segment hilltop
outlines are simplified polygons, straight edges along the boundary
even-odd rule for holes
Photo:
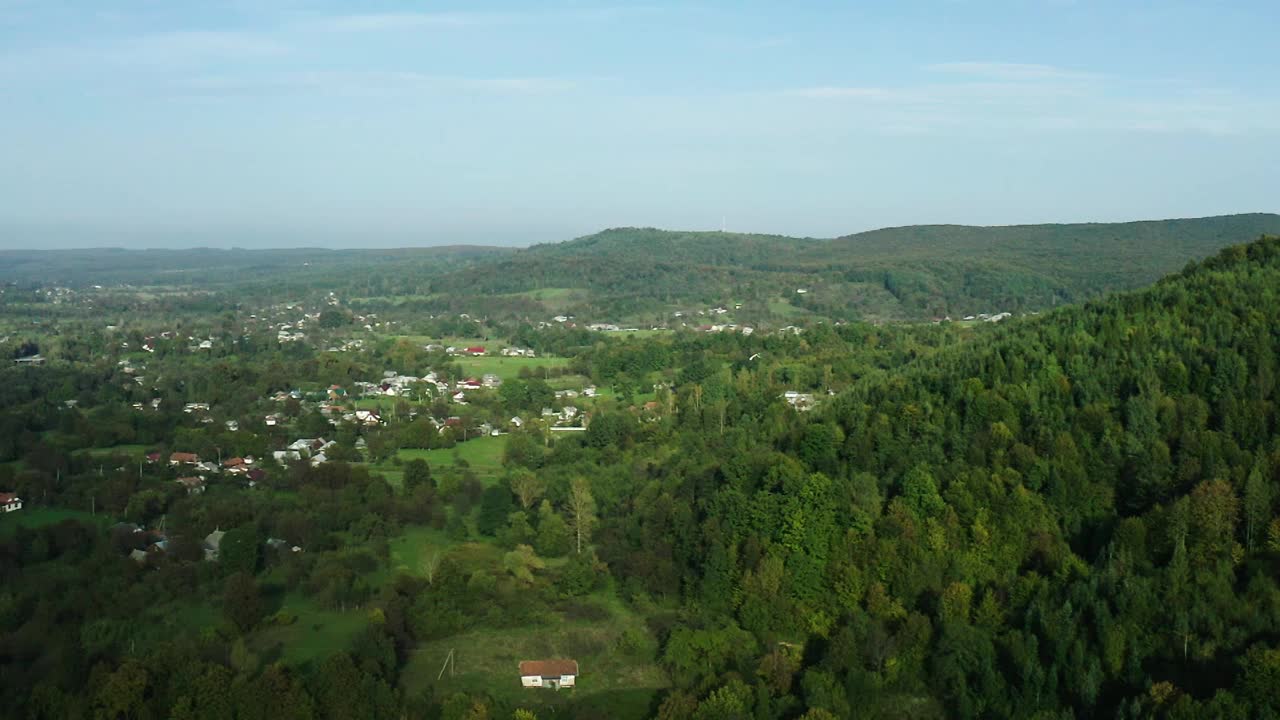
[[[561,243],[536,246],[435,278],[432,288],[445,295],[483,295],[524,293],[550,287],[583,290],[576,312],[646,318],[689,306],[740,301],[838,319],[924,319],[989,311],[1034,311],[1097,297],[1108,292],[1140,287],[1226,246],[1280,230],[1280,214],[1251,214],[1202,218],[1120,223],[1053,224],[986,227],[939,225],[887,228],[827,240],[738,233],[669,231],[650,228],[616,228]]]
[[[210,290],[301,292],[320,287],[375,307],[388,304],[428,313],[465,313],[494,317],[543,319],[559,313],[643,325],[670,325],[676,313],[741,303],[735,322],[777,327],[800,319],[914,321],[986,313],[1039,311],[1142,286],[1229,245],[1280,232],[1280,214],[1247,214],[1202,218],[1135,222],[996,226],[929,225],[888,228],[828,239],[742,233],[677,231],[648,228],[615,228],[567,241],[524,248],[468,246],[366,250],[157,250],[13,251],[0,253],[0,281],[75,286],[121,284],[166,288],[180,284]]]

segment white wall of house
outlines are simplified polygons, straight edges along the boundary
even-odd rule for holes
[[[22,503],[21,499],[15,499],[12,501],[4,504],[3,508],[4,512],[11,512],[16,511],[22,509]]]
[[[524,687],[542,687],[542,676],[522,676],[521,680]]]

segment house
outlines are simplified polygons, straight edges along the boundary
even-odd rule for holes
[[[523,427],[525,423],[524,423],[523,419],[518,416],[511,417],[510,423],[513,428],[519,429]]]
[[[557,689],[564,687],[576,687],[576,677],[579,672],[578,664],[575,660],[561,659],[554,660],[543,660],[521,661],[519,665],[519,671],[523,687],[535,687]]]
[[[14,362],[21,365],[44,365],[45,359],[40,353],[35,355],[15,359]]]
[[[21,510],[23,506],[23,502],[19,496],[15,493],[0,493],[0,507],[6,513]]]
[[[200,463],[200,459],[198,455],[193,453],[175,452],[170,455],[169,464],[174,466],[183,464],[190,465],[195,465]]]
[[[214,531],[207,535],[203,543],[206,560],[217,560],[219,556],[220,544],[226,533],[218,528]]]
[[[224,423],[228,431],[235,432],[239,430],[239,425],[237,421],[233,420],[228,420]]]
[[[303,438],[297,440],[288,446],[286,450],[298,453],[305,453],[310,454],[321,450],[327,446],[326,442],[322,439]]]
[[[486,351],[483,346],[473,346],[465,348],[465,352],[468,354],[474,356],[479,356],[484,355]]]
[[[178,478],[175,482],[183,486],[186,490],[188,494],[197,494],[202,493],[205,489],[205,478],[193,476]]]
[[[481,384],[487,388],[496,388],[500,386],[502,382],[500,378],[495,374],[489,373],[482,376]]]
[[[786,391],[783,395],[783,399],[795,409],[803,412],[812,409],[815,403],[815,399],[812,393],[801,393],[797,391]]]

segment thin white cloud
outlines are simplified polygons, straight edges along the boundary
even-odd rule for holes
[[[588,7],[542,11],[526,10],[500,12],[476,11],[357,13],[315,17],[300,21],[295,27],[305,30],[340,33],[396,32],[440,28],[485,27],[529,22],[539,20],[578,21],[588,22],[613,20],[638,14],[650,13],[660,9],[654,6],[642,5]]]
[[[503,95],[536,95],[568,92],[580,86],[579,81],[569,78],[547,77],[471,77],[435,75],[413,72],[377,71],[314,71],[266,74],[249,77],[209,75],[186,78],[162,90],[162,94],[183,97],[217,98],[260,94],[279,95],[285,93],[325,95],[403,97],[431,93],[465,93]]]
[[[1013,81],[1028,80],[1051,80],[1082,79],[1094,77],[1092,73],[1081,72],[1044,64],[989,62],[966,61],[964,62],[950,62],[927,65],[924,69],[931,72],[982,77]]]
[[[403,31],[436,28],[454,28],[493,25],[512,22],[518,16],[502,13],[474,12],[411,12],[407,13],[375,13],[339,15],[304,21],[299,27],[312,30],[345,33]]]
[[[179,31],[141,35],[113,42],[90,46],[59,46],[37,47],[0,55],[0,79],[47,80],[50,75],[58,72],[97,71],[109,66],[160,72],[211,62],[222,63],[284,55],[290,52],[290,46],[256,33],[202,31]]]
[[[818,99],[842,99],[875,100],[888,99],[893,93],[883,88],[875,87],[825,86],[795,88],[784,93],[794,96]]]
[[[839,117],[846,126],[886,132],[949,132],[962,130],[1057,131],[1191,132],[1219,135],[1280,129],[1278,100],[1217,89],[1192,88],[1088,75],[1044,65],[973,63],[953,63],[929,68],[957,75],[954,82],[905,83],[897,86],[815,86],[781,90],[773,95],[827,105],[829,116]]]

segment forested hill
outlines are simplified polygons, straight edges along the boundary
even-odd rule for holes
[[[834,319],[922,319],[990,312],[1039,310],[1092,298],[1111,291],[1138,288],[1226,246],[1280,231],[1280,215],[1250,214],[1207,218],[1109,224],[1033,225],[995,227],[921,226],[884,229],[828,240],[717,232],[681,232],[642,228],[614,229],[563,243],[537,246],[435,279],[433,289],[442,294],[513,294],[552,288],[572,288],[586,291],[575,310],[590,315],[646,316],[663,310],[736,301],[790,305],[788,312],[812,313]]]
[[[1144,291],[1058,311],[999,330],[991,341],[944,350],[899,371],[867,378],[832,403],[784,448],[805,466],[785,473],[748,453],[725,469],[726,482],[705,499],[703,606],[728,609],[749,632],[816,637],[798,669],[806,705],[846,717],[856,706],[863,717],[1110,717],[1277,717],[1280,681],[1280,519],[1280,452],[1276,354],[1280,349],[1280,321],[1271,310],[1280,302],[1280,237],[1231,248]]]
[[[735,309],[720,322],[775,328],[802,320],[923,320],[988,313],[1037,311],[1099,297],[1111,291],[1139,288],[1225,246],[1280,232],[1280,214],[1249,214],[1206,218],[1127,223],[985,227],[942,225],[890,228],[832,239],[795,238],[772,235],[617,228],[569,241],[521,249],[469,246],[380,250],[160,250],[0,251],[0,281],[31,285],[187,287],[228,291],[240,298],[256,288],[280,295],[324,289],[376,311],[381,303],[414,311],[528,319],[567,314],[585,320],[645,325],[671,324],[677,311],[690,318],[696,311],[723,306]]]

